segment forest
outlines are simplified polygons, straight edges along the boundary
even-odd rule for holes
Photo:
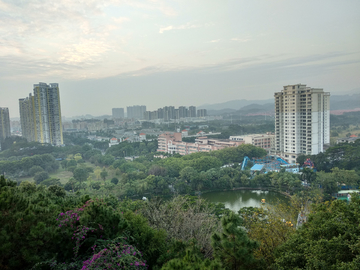
[[[59,148],[24,142],[12,143],[0,156],[0,168],[5,174],[0,181],[0,269],[237,269],[357,269],[360,262],[359,235],[359,199],[354,195],[349,203],[333,200],[333,195],[344,186],[359,187],[359,165],[360,141],[335,145],[319,155],[299,157],[299,163],[310,157],[313,161],[317,171],[305,167],[300,175],[282,171],[263,174],[251,174],[248,168],[242,171],[239,165],[244,156],[259,157],[266,155],[264,150],[251,145],[246,145],[205,153],[197,153],[185,156],[171,155],[160,158],[156,152],[156,141],[129,144],[125,142],[107,149],[105,153],[87,142]],[[258,208],[242,208],[237,214],[225,208],[223,204],[213,204],[193,195],[216,190],[228,190],[238,188],[259,188],[280,192],[290,197],[288,205],[280,204]],[[307,222],[300,226],[295,226],[298,215],[306,206]],[[124,159],[125,150],[140,156],[132,161]],[[57,178],[60,173],[67,174],[66,178]]]
[[[358,243],[360,215],[359,216],[360,199],[355,197],[348,203],[341,201],[315,202],[313,191],[307,190],[292,197],[290,205],[276,205],[270,208],[242,208],[237,214],[226,209],[221,205],[210,204],[198,197],[176,196],[169,200],[153,199],[148,201],[124,199],[120,200],[112,196],[92,196],[80,193],[66,192],[63,187],[56,185],[46,186],[28,182],[17,183],[0,176],[0,269],[357,269],[360,262],[360,251]],[[307,222],[297,229],[282,220],[294,220],[303,199],[313,201]]]

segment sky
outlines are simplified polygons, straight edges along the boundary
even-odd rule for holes
[[[320,87],[331,93],[342,93],[360,87],[360,1],[356,0],[209,0],[0,0],[0,107],[9,107],[11,117],[19,117],[18,99],[28,96],[33,90],[33,85],[39,82],[59,83],[62,115],[68,117],[87,114],[98,115],[111,114],[111,108],[145,104],[150,111],[165,106],[196,106],[240,99],[269,99],[285,85],[301,83],[313,87]]]

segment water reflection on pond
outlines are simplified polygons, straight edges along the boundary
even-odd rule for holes
[[[270,191],[252,190],[235,190],[231,191],[226,191],[206,193],[200,196],[210,202],[219,203],[224,203],[226,207],[234,211],[238,211],[241,207],[259,207],[262,205],[261,200],[264,198],[267,204],[272,204],[276,203],[280,200],[282,202],[287,202],[288,198],[279,193]]]

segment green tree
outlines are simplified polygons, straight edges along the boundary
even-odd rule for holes
[[[190,248],[186,250],[186,255],[181,259],[176,258],[171,260],[164,265],[161,269],[164,270],[201,270],[205,269],[210,270],[218,270],[223,269],[222,264],[218,260],[214,260],[212,261],[208,259],[203,259],[200,252],[198,251],[196,252],[192,250],[195,250]]]
[[[303,168],[301,172],[300,178],[302,181],[306,181],[309,185],[310,184],[314,182],[316,178],[316,174],[312,169],[308,168]]]
[[[99,182],[96,182],[92,183],[91,187],[96,190],[98,190],[102,187],[101,186]]]
[[[48,178],[41,182],[42,185],[49,186],[54,185],[61,186],[61,184],[60,179],[56,178]]]
[[[64,189],[67,191],[75,191],[77,190],[76,185],[76,180],[74,178],[70,178],[68,182],[64,185]]]
[[[212,244],[214,251],[214,256],[220,260],[227,269],[233,269],[237,270],[244,269],[255,269],[258,262],[257,261],[254,256],[254,251],[259,248],[259,243],[255,241],[249,239],[245,230],[240,227],[242,223],[241,218],[233,212],[228,216],[224,216],[221,221],[223,229],[223,233],[215,233],[212,237]]]
[[[56,196],[61,197],[65,197],[66,193],[63,187],[62,187],[58,185],[50,185],[48,188],[49,191]]]
[[[101,171],[100,175],[101,177],[105,182],[105,180],[108,175],[108,173],[105,169],[105,168]]]
[[[76,168],[77,164],[77,163],[75,159],[71,159],[70,161],[69,159],[66,166],[69,167],[75,166]]]
[[[314,269],[345,270],[352,270],[359,269],[360,261],[360,253],[359,242],[360,228],[358,225],[360,222],[360,199],[354,196],[349,204],[343,201],[335,201],[317,205],[314,209],[313,213],[308,217],[308,222],[295,232],[278,250],[274,269]]]
[[[61,165],[63,169],[66,169],[67,167],[68,160],[65,159],[61,161]]]
[[[219,167],[223,164],[222,163],[218,158],[214,157],[206,156],[204,156],[194,160],[194,164],[192,166],[197,172],[206,171],[213,168],[221,168]]]
[[[86,181],[89,175],[89,174],[86,168],[80,167],[78,168],[76,168],[73,173],[73,178],[74,176],[75,180],[79,181],[80,183],[81,184]]]
[[[47,172],[43,171],[41,172],[39,172],[34,175],[34,179],[36,183],[36,184],[40,184],[43,181],[49,178],[49,174]]]
[[[118,178],[115,177],[111,179],[111,183],[114,183],[112,184],[117,185],[119,181]]]
[[[29,171],[29,175],[33,177],[36,173],[41,172],[42,172],[45,170],[41,167],[36,165],[32,167],[31,167]]]

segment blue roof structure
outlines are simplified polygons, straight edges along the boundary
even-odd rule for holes
[[[251,171],[261,171],[263,169],[264,165],[265,164],[255,164],[255,165],[251,167]]]

